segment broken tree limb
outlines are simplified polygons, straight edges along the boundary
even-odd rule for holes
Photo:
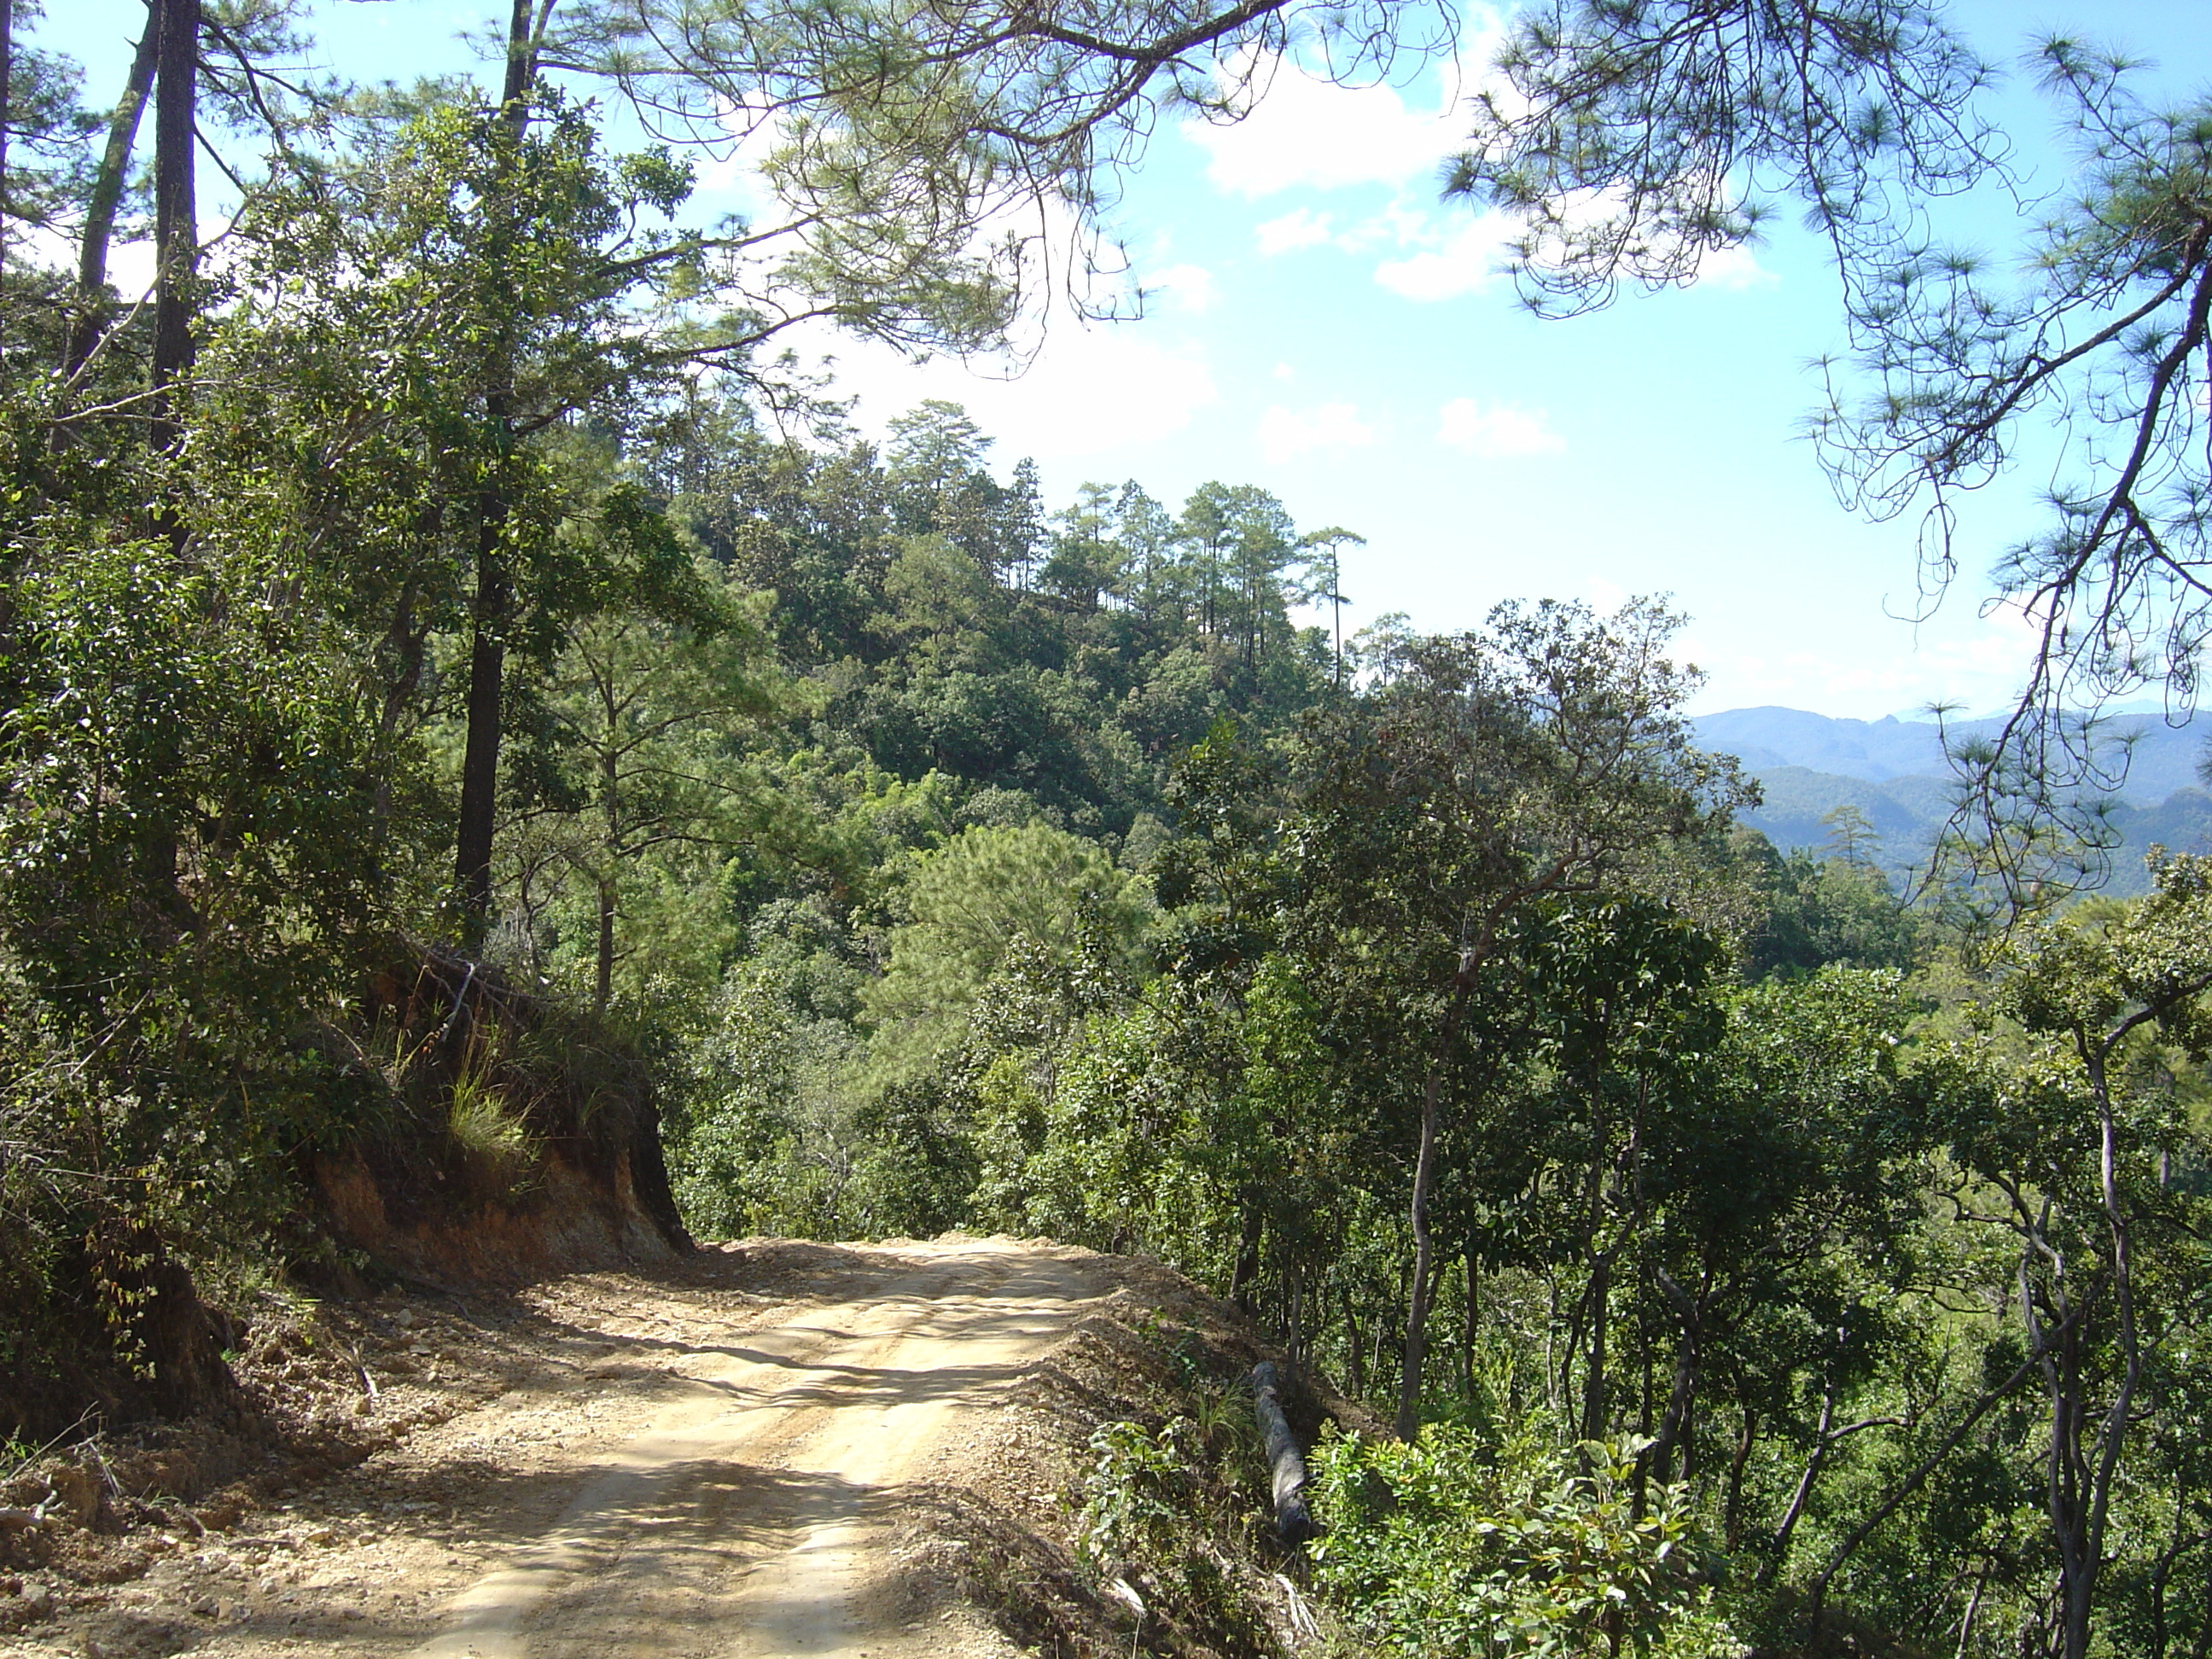
[[[1280,1404],[1280,1379],[1273,1361],[1262,1361],[1253,1370],[1255,1415],[1271,1471],[1271,1484],[1277,1532],[1286,1544],[1297,1545],[1312,1537],[1316,1532],[1305,1497],[1307,1474],[1304,1457]]]

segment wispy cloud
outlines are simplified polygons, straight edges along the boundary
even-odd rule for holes
[[[879,434],[890,418],[930,398],[963,404],[985,430],[1000,437],[1000,456],[1074,459],[1169,436],[1184,428],[1220,395],[1210,362],[1197,343],[1164,337],[1151,325],[1126,324],[1055,327],[1027,372],[1012,375],[942,356],[919,364],[878,343],[854,340],[818,325],[789,341],[805,361],[834,361],[837,392],[860,399],[855,419],[863,430]]]
[[[1730,292],[1776,286],[1781,280],[1779,274],[1759,264],[1753,249],[1741,246],[1705,254],[1700,258],[1697,283],[1698,286],[1711,285]]]
[[[1169,295],[1182,311],[1199,314],[1211,309],[1219,295],[1213,273],[1202,266],[1181,263],[1148,275],[1142,284],[1146,290]]]
[[[1332,216],[1302,206],[1280,217],[1263,222],[1255,230],[1260,253],[1268,257],[1328,243],[1333,240]]]
[[[1278,465],[1315,452],[1370,447],[1381,441],[1381,429],[1361,416],[1355,404],[1334,402],[1298,410],[1274,404],[1262,415],[1255,435],[1261,452],[1269,463]]]
[[[1486,213],[1441,236],[1440,245],[1415,252],[1402,259],[1385,261],[1375,270],[1376,282],[1401,296],[1419,301],[1437,301],[1462,297],[1488,287],[1499,276],[1508,245],[1518,231],[1514,222],[1499,214]]]
[[[1346,88],[1279,61],[1260,64],[1252,72],[1265,91],[1254,112],[1236,123],[1186,122],[1183,131],[1207,154],[1206,176],[1218,189],[1252,199],[1299,187],[1326,189],[1377,184],[1401,186],[1435,171],[1464,142],[1464,124],[1449,100],[1437,108],[1412,107],[1398,88],[1384,83]]]
[[[1525,410],[1509,404],[1482,405],[1468,397],[1452,399],[1441,407],[1437,438],[1439,443],[1480,459],[1508,459],[1562,453],[1567,448],[1564,439],[1550,428],[1547,416],[1542,410]]]

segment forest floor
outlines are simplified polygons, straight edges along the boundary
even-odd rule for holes
[[[865,1247],[758,1240],[711,1249],[662,1272],[578,1274],[498,1298],[392,1293],[268,1323],[239,1361],[262,1411],[289,1417],[284,1450],[185,1504],[159,1491],[197,1454],[188,1436],[110,1447],[17,1479],[2,1501],[28,1502],[35,1484],[55,1522],[13,1540],[14,1564],[0,1565],[0,1659],[199,1653],[217,1659],[331,1655],[501,1659],[702,1655],[955,1659],[1206,1649],[1167,1644],[1083,1569],[1073,1547],[1090,1429],[1117,1417],[1162,1418],[1176,1369],[1224,1374],[1253,1352],[1232,1313],[1155,1265],[1034,1242],[951,1237]],[[1299,1612],[1286,1580],[1285,1623]]]

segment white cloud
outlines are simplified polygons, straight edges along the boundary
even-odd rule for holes
[[[1631,597],[1629,592],[1619,584],[1602,575],[1592,574],[1583,583],[1583,596],[1592,610],[1602,616],[1616,614]]]
[[[726,136],[726,143],[711,149],[697,175],[694,202],[711,202],[720,210],[736,211],[759,223],[775,223],[785,216],[763,167],[789,138],[789,118],[767,100],[720,98],[716,101],[716,122]]]
[[[1418,252],[1403,259],[1384,261],[1374,272],[1377,283],[1415,301],[1433,302],[1461,297],[1489,287],[1499,275],[1508,246],[1519,231],[1512,221],[1497,213],[1485,213],[1441,238],[1440,245]]]
[[[1740,246],[1706,253],[1700,258],[1697,283],[1701,286],[1710,284],[1732,292],[1775,286],[1781,281],[1780,276],[1759,264],[1752,248]]]
[[[151,237],[126,240],[118,235],[109,247],[106,275],[109,283],[126,305],[152,293],[156,264]],[[24,263],[75,272],[82,250],[76,239],[49,225],[11,226],[10,257]],[[202,214],[198,222],[203,246],[227,231],[230,222],[225,216]]]
[[[1210,310],[1218,296],[1215,278],[1210,270],[1193,264],[1181,264],[1159,270],[1146,278],[1143,285],[1146,290],[1171,295],[1181,309],[1194,314]]]
[[[1701,711],[1771,703],[1874,719],[1893,713],[1902,718],[1928,718],[1923,710],[1930,700],[1963,703],[1970,714],[2006,707],[2018,696],[2022,668],[2031,659],[2037,638],[2034,624],[2014,607],[2003,606],[1984,616],[1962,611],[1917,628],[1898,625],[1856,630],[1846,650],[1832,641],[1827,650],[1729,650],[1723,640],[1699,641],[1697,651],[1686,638],[1681,654],[1698,661],[1710,672],[1709,690],[1696,701]],[[1784,637],[1790,630],[1778,628],[1768,637]]]
[[[1260,253],[1271,258],[1288,252],[1327,243],[1332,240],[1332,216],[1300,206],[1288,215],[1261,223],[1255,231]]]
[[[1218,189],[1252,199],[1299,186],[1328,189],[1368,184],[1401,185],[1437,168],[1464,141],[1463,125],[1452,111],[1410,109],[1398,89],[1389,85],[1342,88],[1291,66],[1279,64],[1257,71],[1268,84],[1255,112],[1234,125],[1188,121],[1183,130],[1207,155],[1206,176]]]
[[[1549,428],[1547,414],[1502,404],[1484,407],[1470,398],[1458,398],[1447,402],[1441,409],[1437,439],[1440,443],[1480,459],[1508,459],[1565,452],[1565,441]]]
[[[1278,465],[1316,451],[1369,447],[1380,441],[1381,430],[1362,418],[1354,404],[1339,402],[1297,410],[1273,404],[1262,415],[1255,435],[1263,456],[1271,464]]]
[[[861,429],[880,434],[890,418],[932,397],[961,404],[997,441],[1000,458],[1080,459],[1167,436],[1189,425],[1200,410],[1219,400],[1219,392],[1205,355],[1190,343],[1163,340],[1142,324],[1055,326],[1027,371],[1012,377],[942,356],[918,365],[879,345],[850,340],[823,327],[792,342],[805,360],[834,356],[836,392],[860,398],[854,417]]]
[[[1233,123],[1188,120],[1182,131],[1207,154],[1207,178],[1218,188],[1251,199],[1300,186],[1326,190],[1376,184],[1401,188],[1437,173],[1446,159],[1463,147],[1468,134],[1461,101],[1493,57],[1504,27],[1499,14],[1486,4],[1468,8],[1468,29],[1457,46],[1456,62],[1444,64],[1431,99],[1411,103],[1401,88],[1387,83],[1340,85],[1278,58],[1240,58],[1224,78],[1224,92],[1233,96],[1240,85],[1253,88],[1258,100],[1249,114]]]

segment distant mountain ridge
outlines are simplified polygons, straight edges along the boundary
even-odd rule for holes
[[[1693,719],[1703,747],[1738,756],[1755,772],[1775,767],[1796,767],[1876,782],[1900,777],[1943,778],[1948,775],[1938,724],[1889,716],[1871,722],[1770,706],[1732,710]],[[2179,789],[2197,787],[2197,768],[2212,727],[2212,714],[2175,724],[2154,712],[2113,714],[2100,728],[2108,741],[2136,740],[2121,799],[2144,806],[2161,803]],[[1954,739],[1994,736],[2002,724],[1999,718],[1954,720],[1949,727]]]
[[[1824,846],[1831,834],[1823,816],[1845,804],[1857,807],[1881,836],[1881,861],[1899,873],[1923,861],[1948,813],[1950,784],[1940,729],[1933,720],[1843,719],[1776,706],[1726,711],[1692,720],[1701,747],[1739,757],[1763,786],[1764,802],[1740,817],[1784,849]],[[2104,728],[2114,742],[2132,736],[2135,746],[2113,816],[2123,842],[2114,855],[2109,891],[2123,896],[2144,890],[2143,854],[2155,843],[2179,851],[2212,851],[2212,798],[2200,786],[2196,770],[2212,731],[2212,715],[2172,724],[2157,713],[2134,712],[2115,715]],[[1951,723],[1953,739],[1995,735],[2002,720],[1989,718]]]

